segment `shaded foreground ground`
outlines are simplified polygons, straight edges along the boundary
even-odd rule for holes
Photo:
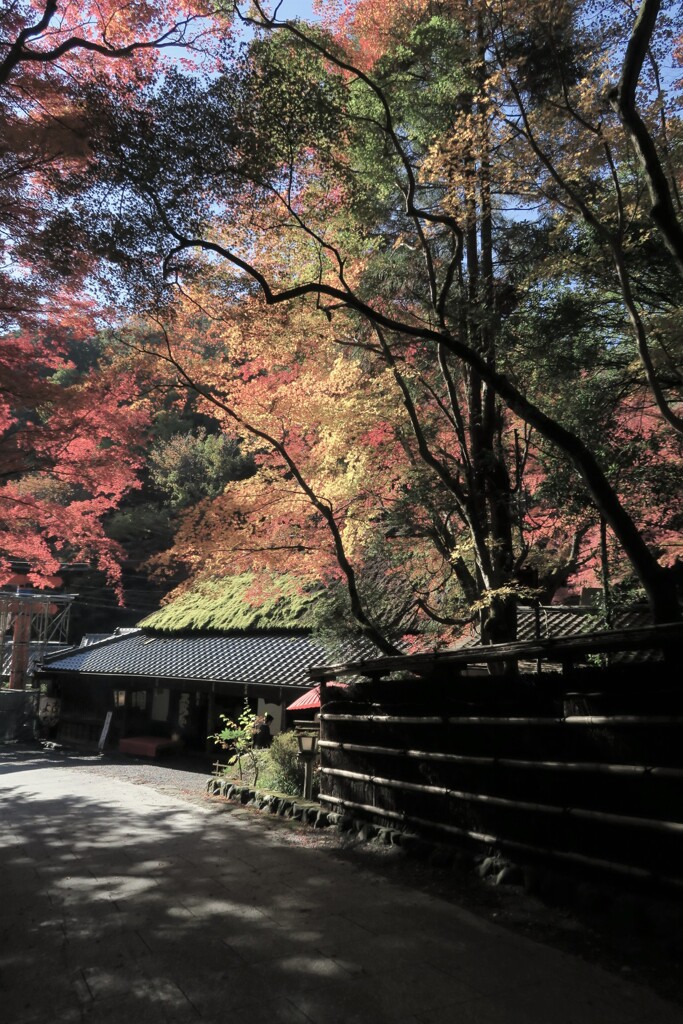
[[[671,1024],[682,1021],[683,1011],[647,990],[564,953],[537,944],[428,893],[400,886],[318,849],[319,838],[281,828],[270,820],[204,800],[204,776],[138,763],[102,763],[95,759],[37,755],[0,748],[0,883],[2,891],[0,926],[0,1003],[3,1019],[21,1024],[82,1022],[101,1024],[245,1020],[293,1024],[551,1024]]]

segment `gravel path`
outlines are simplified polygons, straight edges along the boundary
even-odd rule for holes
[[[118,779],[134,784],[147,785],[161,792],[194,802],[199,800],[206,802],[205,792],[210,766],[208,760],[176,757],[166,763],[146,759],[83,753],[70,750],[45,750],[31,747],[8,745],[0,748],[0,772],[23,770],[34,770],[43,766],[57,766],[83,770],[104,777]]]

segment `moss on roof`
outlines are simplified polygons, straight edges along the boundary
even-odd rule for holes
[[[138,622],[139,626],[164,632],[197,631],[251,631],[257,629],[308,629],[314,626],[313,604],[321,599],[321,593],[302,593],[290,578],[282,576],[271,576],[257,579],[252,572],[231,577],[199,581],[189,590],[174,599],[172,593],[167,605]]]

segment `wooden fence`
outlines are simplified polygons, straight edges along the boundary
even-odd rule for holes
[[[571,867],[681,887],[683,883],[683,691],[680,680],[683,628],[667,626],[554,640],[394,659],[386,658],[312,670],[323,689],[320,738],[323,805],[374,823],[415,832],[431,839],[455,839],[499,848],[518,861],[549,860]],[[582,670],[571,666],[580,659],[604,651],[664,651],[665,660]],[[348,688],[343,699],[325,701],[324,681],[360,673],[369,681]],[[511,663],[523,659],[547,670],[550,661],[565,667],[555,672],[510,673]],[[481,662],[505,667],[509,674],[469,676]],[[412,673],[412,678],[385,679],[386,673]]]

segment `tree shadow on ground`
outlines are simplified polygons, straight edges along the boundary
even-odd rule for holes
[[[83,769],[94,763],[85,757],[39,760],[30,775],[29,761],[16,755],[16,776],[0,779],[0,870],[4,907],[0,924],[0,1002],[6,1018],[17,1024],[120,1024],[204,1021],[214,1024],[244,1016],[252,1024],[440,1024],[516,1024],[520,1021],[634,1021],[647,994],[561,954],[499,929],[459,908],[394,885],[313,849],[282,841],[285,833],[269,832],[262,818],[222,804],[189,805],[152,789]],[[662,1024],[677,1020],[663,1004],[656,1019]]]
[[[33,771],[40,768],[74,766],[80,764],[94,764],[100,759],[98,753],[73,753],[65,751],[45,751],[40,747],[28,748],[24,745],[19,746],[12,744],[0,744],[0,775],[11,774],[22,771]]]
[[[41,771],[0,787],[1,820],[7,824],[0,859],[4,893],[0,940],[0,997],[6,1018],[18,1024],[125,1021],[216,1021],[243,1015],[252,1022],[300,1024],[340,1021],[417,1022],[427,1018],[416,1014],[446,1001],[479,999],[481,991],[427,963],[413,926],[401,927],[406,908],[389,901],[381,885],[366,882],[367,891],[359,902],[355,870],[323,859],[318,852],[282,844],[247,816],[228,825],[224,812],[181,804],[148,789],[73,773]],[[448,938],[445,919],[443,941],[453,957],[469,950],[479,961],[486,951],[486,926],[469,925],[468,940]],[[16,770],[26,773],[28,762],[17,762]],[[428,914],[432,931],[439,918]]]

